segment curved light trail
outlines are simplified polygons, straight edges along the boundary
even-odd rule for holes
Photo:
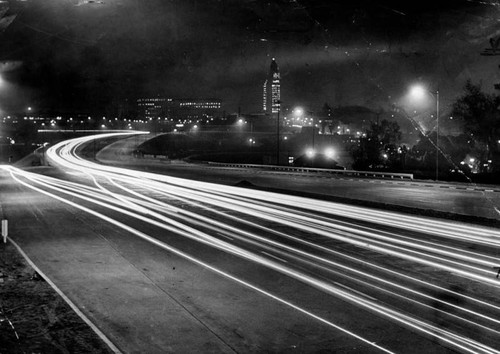
[[[382,351],[391,350],[334,323],[334,319],[327,319],[264,289],[231,274],[231,270],[220,269],[159,239],[140,231],[120,220],[143,223],[268,268],[398,324],[456,350],[471,353],[500,353],[495,347],[500,346],[500,305],[476,294],[450,288],[447,284],[474,282],[497,293],[500,289],[493,267],[497,266],[500,232],[492,228],[444,221],[280,194],[194,181],[98,164],[79,157],[78,150],[95,139],[116,136],[120,134],[105,134],[98,136],[85,137],[62,142],[49,149],[46,154],[52,164],[87,176],[87,182],[71,182],[25,171],[8,166],[4,167],[17,182],[109,222],[143,239],[275,300]],[[436,277],[437,272],[446,273],[453,281]],[[412,271],[416,265],[422,272]],[[489,339],[485,344],[482,339],[486,335]],[[468,246],[481,247],[471,251]],[[444,320],[450,325],[442,326]]]

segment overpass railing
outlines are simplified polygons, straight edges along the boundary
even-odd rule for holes
[[[230,163],[208,162],[209,165],[213,166],[230,167],[237,168],[256,169],[274,171],[295,172],[308,173],[312,174],[317,173],[348,176],[359,177],[364,177],[409,180],[413,180],[413,174],[409,173],[397,173],[385,172],[365,171],[334,169],[314,168],[302,167],[286,166],[268,165],[246,164]]]

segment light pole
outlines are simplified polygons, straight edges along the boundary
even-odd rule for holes
[[[315,146],[315,140],[314,142],[315,136],[315,124],[313,112],[308,112],[311,113],[312,127],[312,148],[314,152]]]
[[[277,140],[276,155],[276,165],[280,165],[279,157],[280,143],[280,115],[281,105],[281,101],[277,100],[276,103],[278,104],[277,115],[277,124],[276,129],[277,137],[276,135]]]
[[[437,182],[439,178],[439,113],[440,105],[439,88],[435,91],[430,91],[419,85],[412,87],[411,92],[410,91],[411,96],[417,99],[422,99],[426,92],[436,98],[436,152],[435,173],[435,178]]]
[[[436,134],[436,181],[438,181],[439,173],[439,168],[438,170],[439,164],[439,115],[439,90],[437,89],[435,93],[436,97]]]

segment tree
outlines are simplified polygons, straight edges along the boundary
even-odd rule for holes
[[[352,153],[354,160],[354,168],[359,169],[364,169],[387,168],[388,166],[397,167],[401,166],[401,157],[397,154],[401,154],[403,150],[397,146],[401,138],[400,128],[397,122],[382,120],[380,124],[372,122],[370,128],[366,133],[366,137],[361,138],[358,147]]]
[[[382,143],[382,145],[395,144],[400,141],[401,137],[401,133],[400,128],[398,123],[394,121],[389,121],[384,119],[378,124],[372,122],[370,129],[367,133],[367,136],[378,139],[378,141]]]
[[[459,97],[452,107],[452,115],[462,121],[464,129],[464,133],[473,141],[477,151],[480,156],[476,156],[484,163],[489,160],[493,162],[493,168],[498,170],[500,166],[498,145],[498,140],[500,137],[500,97],[482,92],[480,85],[475,85],[469,80],[465,83],[463,95]]]

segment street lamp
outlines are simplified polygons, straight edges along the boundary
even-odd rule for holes
[[[432,95],[436,100],[436,161],[435,165],[436,167],[435,174],[435,178],[437,182],[439,175],[439,102],[439,88],[435,91],[431,91],[426,89],[420,85],[416,85],[411,88],[410,92],[410,96],[417,100],[422,100],[426,93]]]
[[[327,148],[324,153],[326,157],[333,159],[335,156],[335,150],[332,148]]]
[[[304,112],[302,108],[300,107],[296,107],[298,108],[295,108],[293,112],[298,116],[301,116]]]

